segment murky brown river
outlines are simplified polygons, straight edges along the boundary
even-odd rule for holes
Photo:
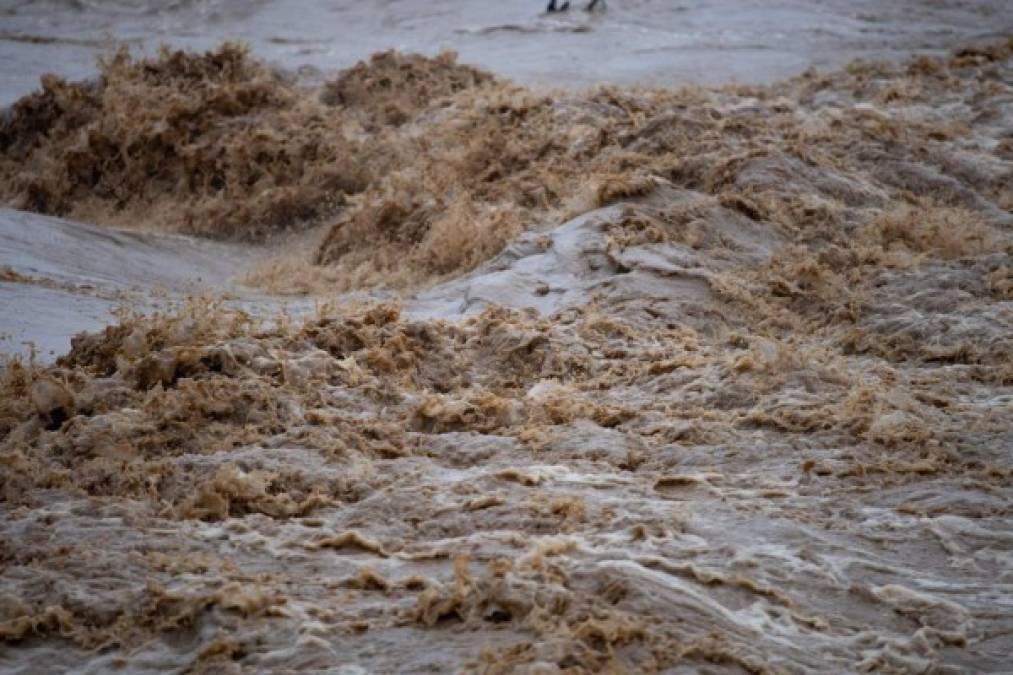
[[[248,41],[259,58],[290,68],[309,67],[329,72],[349,66],[376,51],[393,48],[430,54],[447,48],[459,51],[462,61],[526,83],[574,87],[606,81],[628,84],[724,84],[730,81],[758,83],[795,75],[810,67],[836,67],[854,59],[903,59],[913,52],[941,54],[970,40],[1004,38],[1013,27],[1008,4],[1002,0],[965,1],[857,0],[851,2],[726,0],[613,0],[604,13],[541,14],[547,3],[536,0],[497,2],[442,0],[301,0],[297,6],[277,0],[1,0],[0,9],[0,104],[8,104],[37,85],[38,77],[48,71],[79,79],[94,74],[94,58],[119,41],[151,51],[161,43],[196,49],[209,49],[224,37]]]
[[[680,673],[1007,672],[1013,669],[1013,48],[1013,15],[1000,3],[672,3],[611,0],[605,13],[541,15],[531,3],[5,2],[2,6],[0,160],[0,367],[0,671],[13,673],[286,672]],[[247,39],[251,50],[214,46],[222,36]],[[394,46],[428,57],[369,53]],[[110,36],[135,50],[115,53]]]

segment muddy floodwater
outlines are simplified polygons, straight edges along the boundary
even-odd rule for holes
[[[0,3],[0,325],[0,673],[43,673],[969,673],[1013,671],[1013,12],[1000,2],[736,3],[609,1],[605,12],[542,15],[539,3],[283,2],[52,2]]]
[[[118,41],[151,51],[161,43],[196,49],[209,49],[225,36],[249,41],[260,58],[285,67],[327,71],[350,66],[375,51],[393,48],[432,54],[441,49],[455,49],[464,61],[526,83],[579,87],[606,81],[628,84],[723,84],[733,80],[755,84],[795,75],[812,66],[827,68],[841,65],[855,58],[898,60],[916,51],[938,55],[972,39],[1003,39],[1013,28],[1013,18],[1005,0],[960,1],[916,0],[830,2],[826,0],[767,1],[761,0],[613,0],[604,13],[543,14],[544,0],[481,1],[437,0],[299,0],[298,10],[283,0],[0,0],[0,58],[6,63],[0,74],[0,105],[8,104],[35,86],[39,76],[49,71],[75,78],[92,76],[94,58]],[[584,8],[586,0],[575,0],[573,8]]]

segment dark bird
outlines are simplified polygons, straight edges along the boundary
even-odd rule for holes
[[[557,0],[550,0],[546,10],[547,13],[562,12],[570,10],[570,0],[564,0],[561,4],[557,5]],[[603,10],[605,7],[605,0],[591,0],[585,9],[587,11],[594,11],[599,4]]]

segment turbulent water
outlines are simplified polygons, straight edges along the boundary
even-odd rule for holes
[[[774,83],[681,89],[618,86],[550,91],[509,82],[502,74],[537,76],[522,60],[508,67],[495,50],[505,36],[551,36],[568,50],[590,35],[628,35],[656,4],[612,1],[605,15],[521,18],[516,8],[431,5],[432,11],[317,3],[287,24],[270,20],[281,4],[179,3],[24,3],[7,7],[11,35],[61,36],[52,53],[95,50],[89,30],[148,39],[158,24],[174,42],[203,48],[222,21],[252,32],[253,54],[229,44],[204,53],[168,50],[146,57],[111,53],[83,82],[47,77],[39,91],[19,99],[0,121],[0,195],[13,209],[0,210],[0,343],[10,355],[38,347],[0,370],[0,672],[487,672],[813,672],[1008,672],[1013,663],[1013,40],[975,40],[947,53],[948,41],[995,32],[1009,17],[989,4],[935,3],[905,26],[870,8],[851,9],[856,26],[886,21],[899,53],[931,40],[934,54],[897,63],[863,62]],[[486,39],[487,59],[377,54],[339,73],[303,78],[264,65],[291,43],[267,38],[331,11],[424,37],[452,33],[463,55]],[[332,63],[379,46],[365,30],[345,45],[318,26],[290,57]],[[611,81],[649,77],[663,60],[659,36],[644,28],[643,56],[616,45]],[[719,21],[712,6],[690,4],[661,11],[659,21],[709,21],[754,35],[789,10],[744,12],[763,21],[745,28]],[[805,69],[781,58],[772,68],[732,57],[715,78],[749,68],[757,80]],[[869,44],[818,46],[814,38],[797,52],[800,62],[843,59]],[[831,9],[795,6],[784,26],[826,24]],[[195,36],[179,34],[191,14],[208,17]],[[945,37],[923,27],[952,18]],[[72,16],[86,19],[68,43]]]
[[[1013,24],[1006,0],[949,1],[895,0],[852,0],[848,2],[744,0],[611,0],[605,14],[541,15],[545,0],[498,2],[446,0],[300,0],[297,12],[283,0],[0,0],[0,106],[11,102],[36,85],[39,76],[49,71],[75,78],[91,76],[93,60],[116,40],[152,50],[161,42],[200,50],[212,47],[224,36],[243,39],[263,58],[288,67],[330,70],[350,66],[372,52],[392,48],[430,53],[445,47],[459,51],[464,61],[525,82],[577,86],[600,82],[672,84],[698,83],[722,84],[732,80],[754,83],[795,75],[812,65],[831,68],[855,58],[898,59],[916,50],[936,54],[973,39],[994,39],[1008,34]]]

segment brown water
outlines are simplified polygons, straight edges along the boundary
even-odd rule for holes
[[[79,79],[92,74],[94,58],[118,41],[151,51],[160,43],[206,50],[225,37],[247,40],[261,58],[291,69],[307,66],[327,72],[350,66],[374,51],[393,48],[430,54],[447,47],[459,51],[462,60],[519,81],[557,86],[584,86],[602,81],[667,85],[688,83],[765,82],[798,74],[810,66],[834,67],[856,58],[903,59],[913,52],[938,54],[973,39],[998,39],[1013,30],[1013,15],[1005,1],[952,2],[908,0],[886,3],[870,0],[850,2],[732,0],[727,2],[650,0],[613,0],[604,14],[541,15],[546,4],[540,0],[509,2],[460,2],[449,0],[409,0],[370,2],[343,0],[305,0],[294,10],[291,3],[274,0],[182,0],[162,3],[149,0],[2,0],[0,8],[0,106],[28,92],[47,71]]]
[[[1013,295],[1013,55],[1006,41],[941,58],[851,68],[763,86],[681,90],[533,91],[426,60],[364,63],[319,92],[212,55],[120,64],[102,91],[61,85],[7,121],[2,189],[14,203],[106,224],[85,226],[23,211],[0,211],[2,330],[66,355],[0,371],[0,667],[4,672],[1003,672],[1013,649]],[[178,175],[244,164],[242,137],[256,139],[259,184],[231,168],[217,181],[185,183]],[[344,182],[340,199],[320,207],[318,176],[351,175],[363,183]],[[121,3],[117,20],[143,34],[159,16]],[[267,218],[221,218],[254,197],[278,208]],[[77,328],[99,329],[105,311],[123,303],[148,315],[121,311],[113,327],[65,342]],[[309,135],[336,153],[284,161]],[[631,21],[638,6],[614,2],[601,21]],[[975,6],[952,4],[924,10],[970,17]],[[231,19],[263,25],[269,4]],[[122,101],[148,101],[158,127]],[[397,96],[373,84],[403,73]],[[174,16],[203,12],[211,5],[178,3]],[[233,239],[232,244],[180,236],[179,230]],[[455,23],[434,18],[417,23],[435,32]],[[995,12],[973,26],[985,33],[998,22]],[[97,27],[111,12],[86,5]],[[48,119],[46,135],[20,121]]]

